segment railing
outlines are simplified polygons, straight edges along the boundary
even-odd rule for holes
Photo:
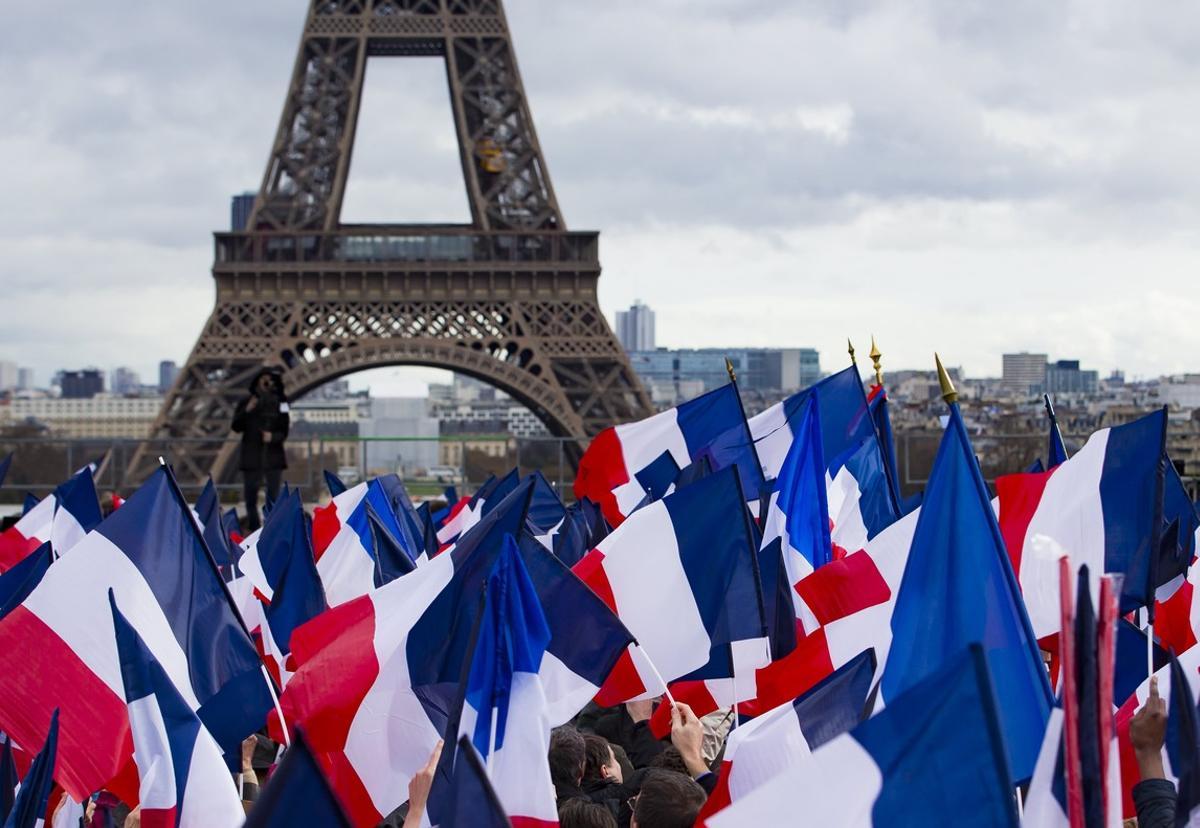
[[[324,233],[293,233],[275,232],[214,234],[216,264],[329,262],[378,263],[570,263],[594,264],[598,262],[598,234],[593,232],[522,233],[436,232],[363,227]]]
[[[286,444],[289,467],[283,476],[288,485],[300,487],[315,500],[325,489],[323,472],[328,469],[351,484],[380,474],[402,471],[394,465],[371,465],[372,446],[395,445],[402,464],[411,472],[403,475],[408,490],[416,497],[438,497],[449,484],[464,492],[474,491],[491,474],[502,474],[515,466],[527,473],[538,469],[565,499],[570,500],[574,472],[570,457],[577,442],[569,438],[492,436],[448,437],[337,437],[313,435],[289,439]],[[38,438],[0,438],[0,458],[12,451],[15,460],[0,490],[0,502],[19,503],[26,492],[42,497],[89,462],[98,462],[97,488],[103,494],[111,490],[127,496],[132,486],[126,482],[126,469],[142,441],[133,439]],[[227,444],[237,447],[238,437],[225,440],[182,439],[145,441],[150,452],[171,464],[190,447],[202,446],[209,451]],[[233,473],[226,479],[216,482],[224,497],[232,501],[241,493],[240,477]],[[424,463],[414,472],[405,457],[436,454],[438,462]],[[203,485],[181,480],[181,487],[190,498],[198,494]],[[339,447],[354,457],[354,464],[339,463]],[[456,462],[448,464],[440,462],[442,454],[454,455]]]
[[[574,440],[568,438],[492,436],[450,437],[336,437],[313,435],[288,440],[289,467],[284,476],[289,485],[300,486],[315,499],[324,489],[323,470],[335,471],[349,483],[399,469],[371,464],[371,446],[395,444],[403,465],[413,466],[404,459],[436,451],[438,463],[424,463],[416,473],[403,474],[408,489],[416,497],[439,497],[445,485],[455,485],[461,493],[475,490],[490,474],[501,474],[515,466],[526,472],[539,469],[565,500],[572,499]],[[14,451],[14,463],[0,491],[0,502],[18,503],[26,491],[41,497],[88,462],[104,459],[97,480],[98,489],[129,494],[129,486],[124,483],[127,466],[142,441],[130,439],[38,438],[0,438],[0,457]],[[1045,459],[1046,437],[1035,434],[973,436],[973,445],[985,477],[990,484],[999,475],[1024,471],[1036,456]],[[925,488],[941,436],[940,431],[898,432],[895,437],[900,480],[905,497]],[[187,440],[151,441],[150,450],[170,463],[190,446],[203,443],[210,450],[218,443],[236,443],[236,437],[225,441]],[[232,501],[241,490],[240,478],[233,474],[218,484],[224,495]],[[1193,500],[1200,500],[1200,478],[1183,476],[1183,482]],[[1079,434],[1065,437],[1069,452],[1074,453],[1087,438]],[[339,448],[355,458],[354,465],[338,463]],[[183,482],[186,495],[195,496],[201,487]],[[446,453],[457,459],[451,464],[439,462]]]

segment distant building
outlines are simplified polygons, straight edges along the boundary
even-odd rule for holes
[[[231,202],[231,231],[236,232],[242,232],[246,230],[252,213],[257,193],[251,192],[245,192],[233,196]]]
[[[807,348],[778,349],[756,348],[660,349],[650,351],[634,351],[629,354],[632,366],[649,390],[653,401],[659,405],[669,405],[729,383],[726,358],[732,363],[740,388],[745,391],[774,392],[781,396],[808,386],[820,379],[821,373],[818,351]]]
[[[87,397],[18,397],[2,408],[6,426],[32,421],[45,426],[53,435],[68,438],[146,439],[162,405],[162,397],[123,397],[104,394],[95,394]]]
[[[172,388],[178,375],[179,370],[177,365],[174,361],[168,360],[164,360],[159,363],[158,388],[159,392],[165,394]]]
[[[653,310],[638,300],[626,311],[616,311],[616,336],[627,352],[654,350],[656,346],[655,323],[655,314]]]
[[[1097,371],[1091,370],[1081,370],[1079,360],[1060,360],[1045,367],[1045,374],[1044,393],[1052,395],[1061,394],[1096,394],[1099,387],[1099,376]]]
[[[1024,352],[1002,355],[1002,382],[1005,388],[1012,392],[1024,395],[1042,393],[1046,383],[1047,356],[1044,352],[1039,354]]]
[[[397,398],[371,398],[369,416],[359,423],[361,437],[370,438],[364,445],[366,467],[369,474],[399,471],[407,475],[418,475],[439,464],[439,452],[440,422],[428,415],[426,398]]]
[[[59,382],[62,397],[68,399],[88,399],[104,392],[104,376],[100,370],[93,368],[76,371],[60,371]]]
[[[17,388],[19,383],[18,366],[15,362],[4,360],[0,360],[0,391],[7,391]]]
[[[33,369],[29,367],[19,367],[18,372],[17,389],[23,391],[33,390],[35,386],[34,373]]]
[[[1200,375],[1190,374],[1171,377],[1160,386],[1160,394],[1163,400],[1170,408],[1186,411],[1193,411],[1200,408]]]
[[[127,367],[122,366],[115,369],[112,374],[112,379],[110,387],[114,394],[122,395],[135,394],[139,392],[141,384],[140,377],[135,371]]]

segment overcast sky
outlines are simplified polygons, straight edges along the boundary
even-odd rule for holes
[[[842,366],[847,335],[865,352],[874,331],[891,367],[931,367],[933,349],[974,375],[999,375],[1001,352],[1026,349],[1140,376],[1197,368],[1200,309],[1200,5],[1184,0],[1145,3],[1104,0],[506,0],[520,65],[549,169],[569,227],[601,230],[601,303],[608,314],[640,297],[657,311],[660,346],[816,346],[827,371]],[[42,384],[57,367],[131,365],[149,379],[160,357],[184,361],[213,304],[211,231],[228,227],[230,194],[258,187],[283,100],[307,3],[297,0],[89,3],[42,0],[9,11],[0,54],[0,183],[0,278],[4,308],[0,357],[34,367]],[[441,65],[420,61],[372,61],[344,219],[463,220],[466,210]]]

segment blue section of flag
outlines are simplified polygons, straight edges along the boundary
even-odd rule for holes
[[[290,636],[295,629],[327,608],[323,587],[316,566],[311,545],[311,533],[306,523],[299,492],[293,491],[281,498],[263,526],[258,545],[258,553],[273,593],[271,602],[266,606],[265,613],[272,637],[283,653],[290,653]]]
[[[571,567],[609,534],[609,529],[598,506],[585,497],[567,507],[563,525],[553,539],[553,552],[567,567]]]
[[[23,516],[33,509],[40,501],[38,497],[29,492],[26,492],[23,499],[22,510],[22,516]]]
[[[91,467],[86,465],[82,470],[74,475],[67,481],[59,485],[54,491],[57,504],[56,508],[69,512],[79,524],[85,533],[93,530],[103,519]]]
[[[822,424],[822,455],[831,462],[843,457],[848,450],[858,446],[865,440],[874,438],[874,427],[861,381],[856,368],[851,366],[824,379],[784,401],[784,413],[790,428],[795,433],[802,417],[807,398],[815,393],[818,397],[819,416]],[[829,466],[830,476],[835,476],[841,466]]]
[[[736,471],[727,467],[669,496],[662,501],[670,516],[682,565],[700,616],[714,646],[765,636],[765,622],[757,569],[756,554],[745,518],[745,500]]]
[[[112,613],[126,701],[128,703],[151,696],[162,718],[171,755],[169,759],[174,772],[176,797],[175,808],[180,809],[184,801],[190,767],[196,740],[201,727],[200,721],[184,700],[160,664],[154,657],[134,628],[116,606],[113,590],[109,589],[109,602]],[[157,757],[143,757],[147,761],[152,761]]]
[[[603,683],[633,638],[618,617],[563,563],[525,530],[519,539],[518,545],[528,576],[532,582],[551,634],[546,650],[573,672],[598,687]]]
[[[324,470],[323,473],[324,480],[331,497],[336,497],[347,490],[346,484],[335,474],[328,470]]]
[[[762,472],[738,394],[736,386],[730,383],[677,406],[677,424],[684,437],[690,459],[695,460],[703,455],[712,461],[713,469],[737,468],[745,491],[757,494],[762,482]]]
[[[668,490],[674,483],[680,472],[679,467],[670,451],[664,451],[655,460],[634,475],[646,494],[641,506],[659,500],[667,494]]]
[[[14,805],[16,787],[19,781],[10,738],[5,736],[3,742],[3,748],[0,754],[0,826],[7,819]]]
[[[1118,708],[1129,698],[1146,679],[1147,664],[1146,655],[1147,646],[1145,633],[1135,625],[1120,617],[1117,622],[1113,684],[1113,705]],[[1153,666],[1155,671],[1166,665],[1169,659],[1168,653],[1155,643],[1153,649]]]
[[[890,419],[889,402],[886,390],[880,389],[879,393],[868,403],[878,441],[881,460],[884,467],[892,503],[892,511],[901,516],[902,501],[900,491],[900,483],[893,431]]]
[[[988,660],[976,644],[961,651],[889,703],[883,711],[861,723],[851,734],[879,766],[883,784],[872,813],[874,826],[953,824],[973,828],[1017,825],[1013,784],[1007,770],[995,698],[989,677]]]
[[[546,619],[514,538],[507,534],[486,584],[486,601],[465,689],[465,701],[478,713],[471,738],[475,748],[486,758],[493,746],[498,750],[503,747],[514,673],[537,673],[551,636]],[[492,733],[492,710],[496,711],[496,733]]]
[[[526,510],[532,487],[531,481],[526,481],[501,502],[494,504],[491,512],[461,537],[449,554],[455,568],[452,578],[413,626],[408,636],[406,654],[413,690],[436,729],[444,733],[448,717],[458,699],[463,667],[471,651],[473,631],[479,615],[478,600],[503,544],[505,535],[519,536],[525,522]]]
[[[227,757],[236,756],[245,735],[258,729],[273,705],[262,676],[259,656],[234,607],[214,561],[206,549],[190,511],[165,470],[160,468],[118,509],[95,530],[120,549],[137,568],[155,596],[188,662],[190,683],[201,705],[199,716]]]
[[[1200,807],[1200,716],[1184,670],[1173,655],[1170,659],[1171,688],[1165,744],[1172,769],[1177,779],[1176,825],[1190,825],[1193,812]]]
[[[785,517],[789,545],[816,569],[832,561],[832,548],[826,482],[826,466],[822,451],[819,394],[815,392],[806,399],[803,413],[793,432],[793,440],[781,468],[775,487],[777,494],[775,506]]]
[[[487,776],[486,769],[481,758],[467,737],[463,736],[459,741],[450,783],[444,796],[439,797],[443,804],[441,824],[458,828],[510,828],[510,822]]]
[[[533,490],[528,512],[528,520],[535,527],[545,533],[563,521],[566,511],[558,494],[540,471],[534,471],[528,477],[532,478],[533,484]]]
[[[232,535],[242,536],[241,527],[236,508],[230,508],[224,512],[221,518],[221,524],[226,536],[232,541]]]
[[[44,816],[53,784],[53,775],[57,757],[57,746],[59,726],[58,710],[54,709],[46,741],[31,765],[16,796],[11,810],[3,824],[3,828],[34,828]]]
[[[300,825],[325,826],[329,828],[352,828],[352,824],[341,807],[301,728],[293,730],[292,742],[247,818],[244,828],[293,828]]]
[[[763,613],[767,628],[772,660],[779,660],[795,649],[797,641],[796,618],[791,585],[787,576],[782,553],[782,541],[778,538],[764,547],[757,537],[754,545],[761,547],[757,553],[759,574],[763,599]]]
[[[843,457],[836,459],[834,465],[843,466],[855,478],[860,494],[857,505],[869,538],[872,539],[897,520],[901,514],[892,496],[883,457],[878,444],[874,439],[868,439]]]
[[[371,504],[367,503],[365,507],[371,539],[371,547],[375,554],[375,586],[379,587],[415,570],[416,565],[405,550],[386,527]]]
[[[210,477],[196,502],[195,511],[203,526],[202,535],[206,544],[226,582],[232,580],[234,568],[238,556],[234,550],[234,546],[222,523],[219,498],[213,481]]]
[[[399,476],[395,474],[386,474],[369,483],[368,501],[374,505],[387,528],[406,553],[411,561],[415,561],[424,549],[423,533],[411,497]]]
[[[1165,465],[1166,413],[1160,410],[1125,425],[1113,427],[1108,436],[1099,486],[1103,517],[1105,553],[1104,572],[1124,574],[1125,578],[1120,598],[1120,613],[1125,613],[1144,605],[1155,592],[1155,561],[1160,549],[1158,543],[1162,533]]]
[[[0,462],[0,487],[4,484],[13,459],[13,453],[9,452]]]
[[[807,743],[812,750],[851,730],[868,716],[867,702],[870,695],[877,663],[873,649],[867,649],[797,698],[792,705]]]
[[[33,591],[41,581],[54,559],[54,554],[48,541],[0,576],[0,618],[4,617],[23,602]]]
[[[887,703],[951,662],[972,643],[982,643],[994,679],[1011,776],[1021,781],[1031,777],[1051,706],[1051,691],[1039,651],[986,490],[957,406],[953,406],[932,470],[891,622],[894,637],[881,685]]]

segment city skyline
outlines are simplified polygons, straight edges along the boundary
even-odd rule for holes
[[[1029,349],[1077,357],[1104,375],[1120,366],[1133,378],[1188,371],[1200,338],[1188,320],[1200,314],[1200,297],[1190,288],[1198,238],[1197,176],[1189,162],[1200,68],[1192,61],[1200,10],[1179,5],[1171,15],[1074,3],[909,6],[898,2],[706,4],[681,13],[679,3],[552,4],[513,0],[507,7],[543,148],[571,227],[602,230],[600,300],[608,316],[639,298],[658,310],[658,342],[666,347],[813,346],[834,366],[849,334],[864,351],[873,331],[890,367],[924,368],[935,350],[974,376],[996,373],[1001,353]],[[211,306],[211,232],[228,225],[230,195],[257,186],[293,58],[300,8],[282,0],[246,5],[227,0],[199,7],[73,9],[67,22],[57,1],[21,9],[13,18],[14,47],[1,56],[18,113],[0,131],[11,157],[9,189],[21,195],[0,208],[0,267],[14,310],[0,337],[0,353],[46,377],[59,366],[126,363],[133,352],[183,362]],[[463,202],[442,76],[420,60],[371,66],[347,207],[351,220],[399,206],[412,221],[456,218]],[[411,151],[403,166],[393,167],[398,139]],[[625,44],[621,61],[611,61],[610,44],[619,35]],[[696,50],[722,56],[697,66]]]

